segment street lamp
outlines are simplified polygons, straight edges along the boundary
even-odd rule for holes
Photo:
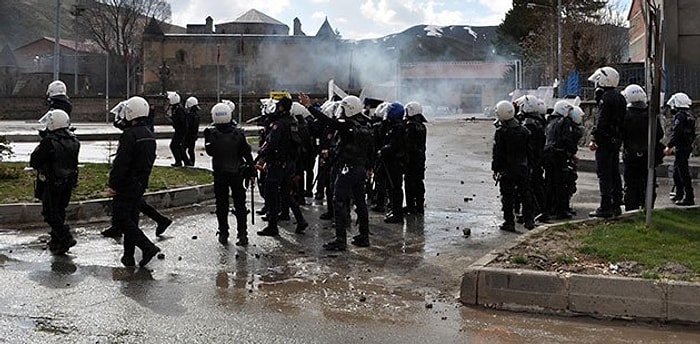
[[[562,29],[563,31],[561,18],[562,10],[562,4],[561,0],[557,0],[557,7],[550,6],[534,3],[527,3],[527,8],[542,7],[556,10],[557,28],[557,79],[559,86],[562,81],[562,68],[563,64],[562,47],[562,35],[563,37]],[[558,87],[558,95],[561,96],[561,87]]]
[[[73,27],[75,39],[74,46],[75,44],[74,51],[74,90],[73,88],[74,95],[78,95],[78,75],[77,68],[78,62],[77,64],[78,56],[78,32],[77,28],[78,18],[86,9],[78,5],[73,5],[73,9],[70,13],[74,16],[74,23]]]

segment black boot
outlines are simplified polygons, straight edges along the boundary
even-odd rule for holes
[[[166,219],[158,223],[157,227],[155,232],[156,236],[161,236],[168,227],[172,224],[172,220],[170,219]]]
[[[113,227],[109,227],[109,228],[101,232],[101,235],[112,238],[121,238],[122,234],[123,233],[119,230]]]
[[[511,232],[516,232],[516,231],[514,223],[509,222],[505,222],[499,226],[499,229],[504,231]]]
[[[369,236],[359,235],[354,237],[353,236],[352,244],[359,247],[369,247],[370,245]]]
[[[612,209],[597,208],[597,209],[589,213],[589,217],[608,218],[612,218],[614,215]]]
[[[345,251],[346,249],[346,244],[345,240],[340,239],[336,238],[336,239],[330,242],[323,245],[323,249],[330,251]]]
[[[298,223],[295,230],[295,233],[299,234],[303,234],[308,226],[310,225],[306,222],[300,222],[302,223]]]
[[[162,250],[156,246],[154,245],[149,248],[145,250],[142,251],[142,258],[139,264],[140,267],[144,267]]]
[[[229,233],[228,229],[220,229],[217,233],[219,243],[223,245],[227,245],[228,243]]]
[[[269,225],[262,230],[257,232],[258,235],[261,236],[277,236],[279,235],[279,231],[277,226]]]
[[[688,197],[686,197],[674,203],[678,206],[691,206],[695,205],[694,200],[695,199]]]

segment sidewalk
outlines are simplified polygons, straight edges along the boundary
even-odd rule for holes
[[[0,121],[0,136],[5,136],[10,142],[39,142],[38,130],[45,128],[44,126],[34,121],[29,122],[25,121]],[[117,141],[122,131],[113,126],[112,123],[81,122],[79,123],[71,123],[71,126],[75,128],[75,133],[81,141]],[[168,125],[156,125],[154,129],[157,138],[162,139],[171,137],[174,131],[172,126]],[[261,128],[257,126],[244,125],[240,126],[245,130],[246,136],[255,136]],[[203,137],[203,132],[207,125],[200,123],[200,137]]]

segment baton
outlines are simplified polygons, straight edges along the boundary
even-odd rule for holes
[[[250,180],[251,198],[251,219],[252,225],[255,225],[255,219],[254,200],[254,194],[255,182],[255,178],[251,178]]]

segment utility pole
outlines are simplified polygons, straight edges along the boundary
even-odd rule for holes
[[[562,76],[563,59],[562,52],[562,38],[563,34],[562,29],[562,1],[558,0],[556,11],[557,19],[557,42],[557,55],[558,59],[557,64],[557,77],[559,86],[558,87],[558,96],[562,98]]]
[[[74,5],[71,13],[74,17],[73,29],[74,31],[74,38],[75,42],[74,47],[74,87],[73,91],[74,95],[78,95],[78,61],[77,63],[78,57],[78,31],[77,29],[78,17],[82,15],[82,12],[86,10],[78,5]]]
[[[53,66],[53,80],[59,80],[60,60],[60,16],[61,0],[57,0],[56,11],[56,22],[54,39],[55,41],[54,47]]]
[[[660,93],[662,70],[662,44],[660,32],[662,25],[662,8],[658,5],[652,4],[649,0],[645,0],[642,4],[646,24],[647,54],[645,65],[647,93],[651,96],[648,108],[648,115],[649,119],[648,130],[648,151],[647,182],[645,206],[645,223],[647,228],[650,228],[652,224],[652,209],[654,189],[655,161],[656,133],[657,117],[661,107],[661,97]]]
[[[220,73],[219,69],[220,53],[220,44],[217,43],[216,47],[217,47],[216,67],[216,77],[217,97],[217,104],[220,100]]]

